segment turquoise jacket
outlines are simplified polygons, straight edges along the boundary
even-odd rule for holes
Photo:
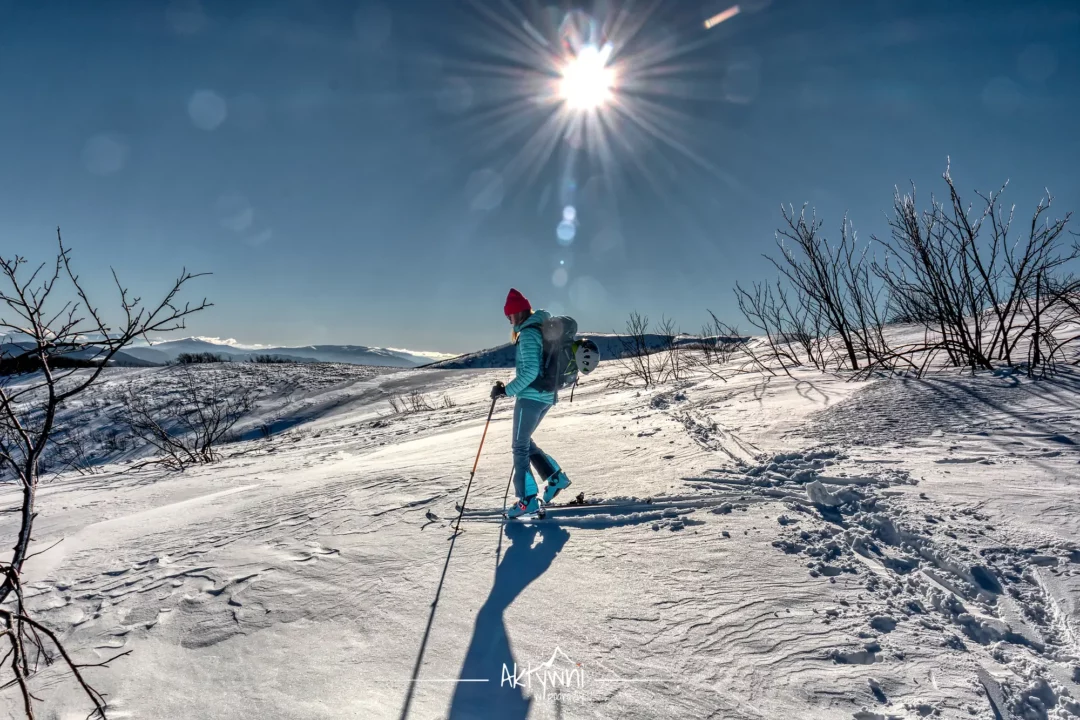
[[[505,386],[508,396],[532,400],[552,405],[556,402],[556,393],[542,391],[529,387],[541,373],[543,350],[543,341],[540,327],[545,320],[551,317],[549,313],[543,310],[537,310],[521,324],[513,328],[518,335],[515,366],[515,379]]]

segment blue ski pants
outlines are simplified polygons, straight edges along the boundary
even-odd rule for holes
[[[531,399],[517,398],[514,409],[512,451],[514,466],[513,480],[517,498],[523,498],[537,494],[537,482],[529,467],[531,463],[540,479],[544,481],[556,471],[557,467],[532,439],[533,434],[552,405]]]

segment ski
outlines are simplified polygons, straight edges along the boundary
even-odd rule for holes
[[[604,515],[608,516],[623,515],[651,511],[662,511],[663,507],[647,504],[595,503],[587,506],[565,506],[549,507],[539,512],[515,518],[508,518],[499,511],[487,512],[466,513],[461,520],[472,522],[504,522],[509,523],[517,521],[571,519],[578,519],[587,518],[593,515]]]
[[[621,513],[663,510],[670,508],[679,509],[712,507],[731,500],[731,495],[722,495],[706,496],[697,495],[693,496],[669,496],[653,498],[620,498],[590,502],[582,504],[575,502],[545,505],[542,509],[546,514],[561,517],[570,517],[595,513],[605,513],[616,512]],[[502,508],[478,508],[465,510],[462,518],[471,519],[503,518]]]
[[[538,513],[514,518],[508,518],[502,515],[492,516],[485,516],[463,517],[463,523],[485,523],[505,525],[521,524],[526,525],[534,523],[545,523],[556,522],[561,518],[555,517],[550,517],[545,514]]]
[[[543,512],[555,512],[559,513],[587,511],[591,508],[604,508],[638,506],[648,507],[653,504],[647,500],[612,500],[610,501],[599,501],[584,503],[553,503],[542,507]],[[496,508],[479,508],[475,509],[466,509],[463,517],[470,517],[503,516],[503,510]]]
[[[543,508],[534,513],[529,513],[511,518],[504,513],[499,517],[507,522],[526,522],[530,520],[544,519],[546,512]]]

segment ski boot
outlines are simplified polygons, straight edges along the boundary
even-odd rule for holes
[[[571,481],[563,471],[560,469],[550,477],[549,477],[545,485],[543,496],[543,503],[546,505],[551,503],[561,490],[565,489],[571,485]]]
[[[514,505],[506,511],[505,515],[509,520],[522,519],[526,519],[536,517],[542,517],[542,510],[538,499],[536,495],[532,495],[523,499],[519,499]]]

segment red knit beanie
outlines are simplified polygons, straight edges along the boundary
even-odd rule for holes
[[[509,292],[504,307],[504,314],[508,317],[521,312],[527,312],[531,310],[531,303],[517,290],[512,288]]]

